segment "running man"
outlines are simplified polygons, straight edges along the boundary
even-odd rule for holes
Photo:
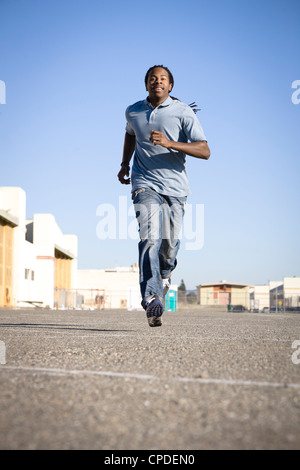
[[[180,243],[179,234],[183,219],[186,200],[190,192],[186,168],[186,155],[207,160],[210,156],[210,151],[202,128],[192,108],[169,95],[174,85],[174,77],[167,67],[155,65],[149,69],[145,77],[145,84],[148,95],[146,99],[135,103],[126,109],[126,128],[121,169],[118,174],[119,181],[123,184],[132,184],[132,197],[139,226],[140,241],[139,246],[139,265],[142,305],[146,312],[150,327],[162,326],[161,317],[164,311],[163,298],[171,282],[171,275],[177,264],[177,256]],[[134,153],[134,160],[130,178],[130,162]]]

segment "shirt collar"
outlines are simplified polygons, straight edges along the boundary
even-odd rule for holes
[[[165,107],[169,106],[172,102],[173,101],[171,97],[169,95],[164,102],[160,104],[160,105],[156,108]],[[148,96],[144,101],[147,106],[152,107],[151,103],[150,102],[149,100],[148,102]]]

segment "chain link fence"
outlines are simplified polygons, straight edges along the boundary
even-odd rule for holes
[[[177,305],[179,309],[197,309],[239,311],[264,312],[279,312],[300,311],[300,295],[296,294],[290,295],[284,295],[281,291],[276,294],[271,293],[262,300],[256,300],[252,293],[244,293],[214,292],[202,294],[200,300],[197,295],[197,291],[182,291],[178,290]],[[54,294],[54,309],[87,309],[91,310],[122,309],[132,310],[141,309],[141,299],[138,286],[123,290],[85,289],[55,289]]]
[[[272,292],[270,296],[270,310],[273,311],[287,311],[285,312],[294,311],[299,311],[300,313],[300,295],[298,294],[294,294],[288,295],[281,293]]]
[[[94,289],[62,289],[56,288],[54,291],[54,309],[73,309],[94,310],[117,309],[137,309],[141,307],[141,301],[138,288],[130,288],[126,290],[116,290]]]

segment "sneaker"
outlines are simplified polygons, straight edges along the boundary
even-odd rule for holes
[[[171,277],[167,277],[169,278],[164,278],[162,279],[163,285],[163,296],[165,297],[168,292],[170,288],[171,282]]]
[[[163,305],[160,299],[157,295],[153,295],[153,297],[143,303],[144,309],[145,308],[149,326],[152,327],[157,327],[162,325],[161,317],[163,313],[164,309]]]

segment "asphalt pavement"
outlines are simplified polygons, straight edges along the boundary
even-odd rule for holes
[[[74,449],[109,450],[201,450],[300,449],[300,313],[266,313],[203,311],[166,312],[163,317],[163,327],[149,328],[143,311],[108,310],[103,311],[9,310],[1,309],[0,315],[0,449],[9,450],[70,450]]]

